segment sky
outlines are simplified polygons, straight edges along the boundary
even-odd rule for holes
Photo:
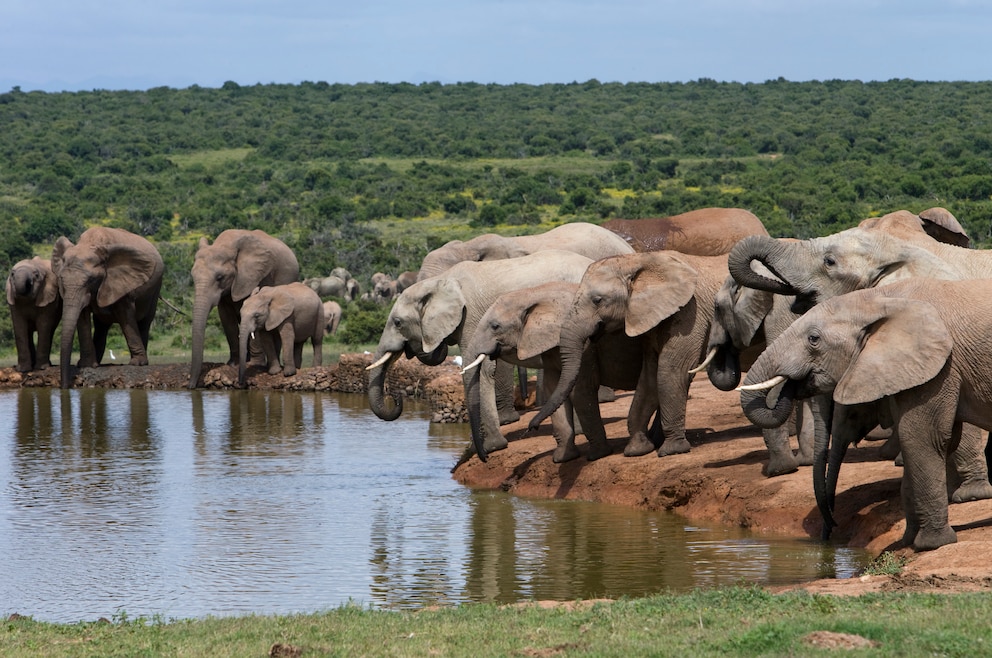
[[[219,87],[229,80],[244,85],[310,81],[351,84],[365,82],[540,84],[580,82],[677,82],[709,78],[719,81],[760,82],[781,77],[791,81],[842,79],[868,81],[907,78],[924,81],[971,81],[992,79],[992,0],[541,0],[4,0],[0,5],[0,93],[18,85],[23,91],[142,90],[157,87]]]

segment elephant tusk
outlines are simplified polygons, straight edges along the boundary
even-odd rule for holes
[[[481,364],[487,356],[485,353],[480,353],[476,359],[462,369],[460,374],[463,374]]]
[[[717,348],[713,347],[708,353],[706,357],[702,363],[696,367],[688,371],[690,375],[691,374],[697,374],[705,370],[715,357],[717,353]]]
[[[749,385],[741,385],[735,390],[742,391],[752,391],[769,390],[789,379],[781,375],[778,375],[766,381]]]
[[[381,358],[376,361],[365,368],[366,371],[371,370],[383,365],[393,356],[393,352],[386,352]]]

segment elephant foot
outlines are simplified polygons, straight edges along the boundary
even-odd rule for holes
[[[796,472],[800,464],[790,449],[787,455],[783,454],[769,453],[769,461],[764,470],[765,477],[773,477]]]
[[[801,449],[795,453],[795,460],[798,466],[811,466],[813,463],[813,455],[811,451],[805,451]]]
[[[36,369],[42,371],[47,370],[50,366],[51,368],[51,363],[49,362],[43,362],[38,364]]]
[[[85,359],[87,360],[80,359],[77,363],[77,368],[94,368],[98,366],[98,363],[93,359]]]
[[[130,359],[129,365],[136,366],[145,366],[149,364],[149,360],[148,360],[147,356],[135,356]]]
[[[578,458],[581,454],[573,442],[568,442],[557,447],[553,453],[553,463],[564,463]]]
[[[589,444],[586,455],[587,461],[594,461],[612,454],[612,450],[608,444],[604,443],[600,445]]]
[[[643,432],[638,431],[633,434],[624,449],[624,455],[630,457],[643,456],[655,450],[655,447]]]
[[[992,484],[986,479],[977,479],[964,482],[955,490],[950,499],[952,503],[958,503],[992,498]]]
[[[600,386],[598,392],[598,402],[602,403],[607,402],[614,402],[617,398],[615,391],[610,387],[604,386]]]
[[[274,364],[269,366],[267,370],[268,374],[273,375],[279,374],[283,370],[278,364]]]
[[[501,435],[495,439],[486,438],[483,446],[486,452],[489,453],[505,449],[508,445],[506,438]]]
[[[501,426],[516,422],[520,419],[520,415],[513,407],[505,409],[499,409],[499,421]]]
[[[920,529],[912,543],[914,550],[919,551],[933,550],[947,544],[956,543],[957,539],[954,531],[948,524],[942,528],[937,530]]]
[[[666,440],[658,449],[657,453],[659,457],[663,457],[671,455],[688,453],[691,449],[689,442],[684,438],[672,440]]]
[[[903,457],[902,453],[900,451],[896,456],[894,460],[894,465],[898,467],[902,467],[904,466]]]

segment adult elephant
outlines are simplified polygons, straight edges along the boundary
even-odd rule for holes
[[[562,225],[540,234],[507,237],[494,234],[483,234],[467,241],[453,240],[427,254],[423,260],[417,278],[418,282],[440,274],[457,263],[465,261],[486,261],[520,257],[549,249],[569,251],[583,255],[593,260],[626,253],[632,253],[633,249],[621,238],[614,233],[594,224],[582,222],[576,222]]]
[[[205,238],[201,238],[192,269],[194,295],[192,347],[189,388],[198,387],[202,366],[206,323],[211,309],[217,307],[221,323],[229,348],[229,365],[239,364],[238,350],[240,311],[243,301],[257,287],[290,283],[299,280],[299,264],[293,251],[280,240],[260,230],[229,229],[220,233],[212,244]]]
[[[11,313],[17,358],[17,370],[21,372],[45,369],[51,365],[50,356],[55,332],[62,315],[62,300],[57,277],[52,270],[50,260],[34,257],[17,262],[12,268],[6,283],[7,302]]]
[[[78,367],[96,367],[102,360],[110,327],[114,324],[120,325],[130,353],[130,365],[148,365],[147,349],[150,327],[155,316],[164,270],[164,262],[156,248],[145,238],[121,229],[97,226],[84,231],[75,245],[64,235],[55,242],[51,262],[52,270],[58,278],[60,292],[63,302],[60,363],[62,389],[71,386],[71,358],[75,334],[78,330],[80,356]]]
[[[605,332],[624,331],[629,337],[642,337],[642,368],[628,416],[629,441],[623,453],[628,456],[639,456],[654,450],[655,446],[648,437],[648,424],[654,411],[658,412],[663,440],[657,451],[658,456],[689,452],[690,446],[685,437],[685,419],[688,390],[692,377],[689,370],[703,359],[713,313],[715,295],[727,276],[726,256],[694,256],[672,251],[655,251],[602,259],[590,265],[583,277],[560,331],[559,344],[563,372],[558,385],[538,414],[531,420],[530,427],[535,428],[564,402],[577,383],[587,345]]]
[[[749,211],[738,208],[705,208],[673,216],[637,219],[612,219],[602,224],[603,227],[619,235],[638,252],[645,252],[661,250],[672,250],[695,255],[713,256],[727,254],[740,239],[753,235],[769,235],[759,218]]]
[[[756,361],[747,376],[740,400],[747,417],[760,427],[774,427],[787,419],[794,399],[819,394],[830,394],[838,406],[882,404],[899,435],[904,464],[902,494],[906,525],[903,541],[918,550],[929,550],[957,540],[948,522],[948,484],[946,475],[953,453],[968,441],[962,423],[992,430],[992,383],[986,375],[992,368],[992,357],[986,338],[992,327],[992,280],[953,281],[915,279],[859,291],[825,301],[805,314],[777,338]],[[775,401],[766,399],[767,390],[783,385]],[[830,456],[843,453],[836,440]]]
[[[482,461],[486,461],[486,453],[481,440],[480,421],[479,366],[487,357],[531,368],[542,368],[545,398],[553,392],[560,378],[562,366],[558,345],[560,329],[578,289],[578,283],[554,282],[502,294],[483,315],[463,356],[471,376],[466,395],[471,430],[476,451]],[[580,452],[575,445],[576,428],[573,420],[577,416],[588,445],[585,457],[592,461],[610,454],[599,406],[598,393],[600,385],[629,390],[636,388],[641,368],[641,339],[628,337],[622,332],[611,332],[597,339],[584,356],[576,384],[570,396],[551,416],[553,432],[557,445],[552,458],[556,464],[579,458]]]
[[[336,297],[348,301],[352,301],[351,293],[348,287],[348,281],[336,275],[331,275],[324,277],[316,277],[304,279],[303,284],[307,286],[315,292],[321,297]]]
[[[371,365],[368,392],[370,406],[379,419],[394,420],[402,413],[402,399],[399,394],[392,395],[394,404],[390,409],[385,400],[386,379],[390,365],[400,356],[415,357],[427,365],[439,365],[446,358],[449,346],[457,344],[464,355],[482,316],[500,294],[552,281],[579,281],[591,259],[569,251],[548,250],[519,258],[478,262],[461,262],[446,270],[444,274],[417,282],[397,297],[388,317]],[[482,442],[487,453],[507,447],[506,439],[500,433],[494,381],[495,364],[483,364],[480,385]],[[464,374],[463,383],[467,389],[469,374]],[[503,382],[513,379],[499,378]],[[503,367],[513,368],[504,362]]]
[[[316,292],[302,283],[293,283],[262,287],[256,290],[243,302],[240,312],[239,357],[239,386],[244,387],[246,382],[249,337],[258,331],[262,349],[266,356],[269,375],[282,372],[284,376],[293,376],[302,365],[302,351],[307,340],[311,341],[313,349],[313,366],[322,365],[322,343],[326,324],[322,302]],[[283,351],[281,368],[277,347],[280,343]]]

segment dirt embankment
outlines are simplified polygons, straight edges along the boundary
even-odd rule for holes
[[[614,454],[592,463],[582,458],[559,466],[550,459],[555,444],[548,423],[532,433],[526,430],[534,409],[523,408],[520,421],[502,428],[510,441],[508,449],[493,453],[485,464],[474,457],[456,466],[452,476],[466,486],[505,490],[522,496],[596,501],[642,508],[671,510],[694,522],[727,524],[783,535],[819,538],[822,524],[814,500],[809,466],[789,475],[767,478],[761,472],[767,454],[759,431],[741,414],[738,394],[717,391],[705,378],[692,384],[687,417],[687,434],[693,451],[661,459],[653,455],[628,459],[621,454],[627,437],[625,420],[632,393],[620,391],[616,401],[601,406]],[[922,555],[897,547],[904,528],[899,493],[901,469],[879,456],[880,443],[865,442],[850,450],[840,478],[835,516],[840,524],[831,541],[864,548],[875,554],[891,549],[910,560],[901,575],[818,581],[801,586],[814,592],[854,594],[870,591],[918,589],[932,591],[992,590],[992,500],[951,505],[951,521],[958,534],[958,543]],[[463,421],[464,411],[458,367],[451,363],[432,369],[401,358],[390,370],[389,388],[429,400],[435,422]],[[346,353],[334,366],[302,369],[296,376],[269,375],[257,368],[248,370],[250,388],[365,392],[365,368],[372,356]],[[109,366],[78,371],[74,386],[118,388],[181,389],[188,385],[188,364],[141,367]],[[58,369],[22,375],[11,369],[0,369],[0,387],[59,386]],[[225,365],[205,363],[203,381],[206,388],[234,388],[237,370]]]

